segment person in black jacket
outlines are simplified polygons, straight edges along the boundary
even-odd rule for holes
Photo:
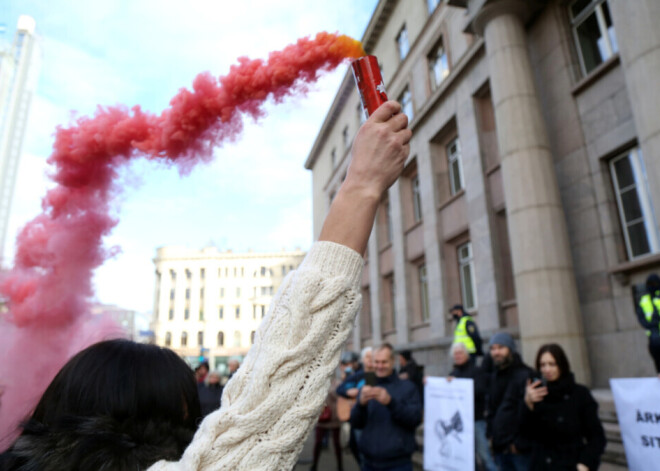
[[[490,378],[487,422],[488,434],[492,441],[492,446],[495,460],[501,471],[527,471],[529,465],[531,445],[527,439],[519,430],[519,407],[523,400],[526,382],[533,370],[524,364],[516,351],[515,342],[509,333],[501,332],[492,336],[490,342],[490,354],[494,368]]]
[[[527,381],[524,404],[520,408],[522,433],[531,438],[532,444],[532,458],[530,471],[555,471],[566,470],[591,471],[597,470],[606,444],[606,439],[602,425],[598,417],[598,405],[587,388],[575,382],[568,360],[562,348],[556,344],[546,344],[539,349],[536,359],[536,367],[541,376]]]
[[[359,443],[359,449],[363,456],[362,471],[413,471],[411,457],[416,448],[415,431],[422,419],[421,401],[417,389],[412,382],[400,379],[394,371],[394,360],[393,347],[387,343],[374,350],[374,365],[376,376],[376,386],[364,385],[360,391],[358,401],[351,411],[350,423],[352,427],[363,430]]]
[[[470,355],[466,347],[463,343],[453,343],[450,350],[454,363],[453,368],[448,377],[449,382],[452,378],[467,378],[473,380],[474,400],[475,440],[475,451],[477,456],[481,462],[483,467],[487,471],[497,471],[497,467],[492,456],[486,434],[486,423],[485,419],[486,399],[489,383],[487,373],[470,361]]]
[[[636,312],[640,325],[645,329],[649,340],[648,344],[648,348],[655,365],[657,374],[660,376],[660,277],[656,274],[650,274],[646,281],[646,293],[640,299],[636,307]]]
[[[399,369],[399,379],[412,381],[418,389],[423,405],[424,399],[423,395],[424,393],[423,385],[424,371],[424,367],[419,365],[412,356],[412,352],[409,350],[403,350],[399,352],[398,356],[400,368]]]

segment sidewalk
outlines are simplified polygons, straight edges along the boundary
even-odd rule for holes
[[[298,462],[293,471],[308,471],[311,467],[313,456],[314,434],[313,430],[305,444],[299,457]],[[332,441],[331,440],[327,449],[322,449],[317,471],[337,471],[337,466],[334,454]],[[347,448],[342,455],[343,459],[344,471],[359,471],[359,467],[354,458]]]

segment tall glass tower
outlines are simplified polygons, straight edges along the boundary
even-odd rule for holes
[[[0,262],[2,262],[5,248],[12,199],[15,187],[18,165],[31,103],[36,88],[38,71],[38,46],[35,34],[35,20],[29,16],[23,15],[19,17],[13,42],[10,47],[3,47],[0,43]]]

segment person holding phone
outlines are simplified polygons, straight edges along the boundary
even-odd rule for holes
[[[521,432],[531,438],[532,446],[531,471],[541,470],[545,471],[562,470],[592,471],[598,469],[606,443],[604,431],[598,415],[598,405],[587,387],[576,383],[567,358],[562,348],[557,344],[546,344],[539,349],[536,359],[536,368],[540,374],[527,381],[521,415]]]
[[[392,346],[386,343],[375,349],[373,354],[374,372],[365,374],[366,383],[359,392],[358,401],[351,411],[350,423],[352,427],[362,430],[358,446],[363,458],[361,471],[413,471],[411,456],[416,448],[415,431],[422,419],[422,407],[418,390],[412,382],[400,379],[394,370],[394,351]]]

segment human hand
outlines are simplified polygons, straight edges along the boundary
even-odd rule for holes
[[[548,393],[547,387],[543,386],[539,387],[542,383],[540,380],[536,380],[533,382],[528,378],[527,382],[524,399],[527,406],[530,410],[534,410],[534,403],[541,402]]]
[[[589,471],[589,468],[585,465],[581,463],[578,463],[576,467],[577,471]]]
[[[346,391],[346,395],[350,398],[354,398],[358,396],[359,390],[358,388],[351,388]]]
[[[413,133],[407,128],[408,122],[407,116],[401,112],[401,105],[395,101],[388,101],[379,107],[362,126],[359,130],[355,138],[352,150],[352,160],[346,177],[345,184],[350,187],[356,187],[379,200],[384,191],[392,185],[399,176],[410,151],[409,142]]]
[[[366,405],[366,404],[369,400],[373,398],[373,391],[374,387],[366,385],[364,386],[363,386],[360,392],[359,401],[361,405]]]
[[[399,378],[403,380],[408,380],[409,378],[407,371],[399,374]]]
[[[391,397],[386,389],[382,387],[376,386],[378,387],[372,387],[373,400],[374,399],[380,403],[384,405],[388,405],[391,401]]]
[[[450,376],[446,377],[447,382],[451,382],[454,378],[453,376]]]

